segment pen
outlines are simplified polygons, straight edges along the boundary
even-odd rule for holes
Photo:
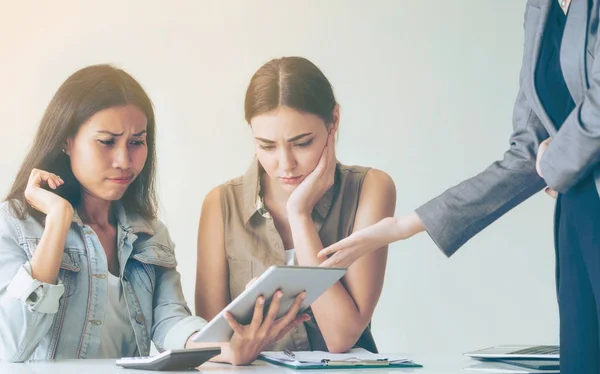
[[[325,359],[321,361],[323,366],[347,366],[351,367],[370,366],[389,366],[390,362],[386,359],[366,360],[353,361],[347,360],[331,360]]]
[[[294,353],[290,350],[286,348],[283,349],[284,354],[293,359],[296,360],[296,357]]]

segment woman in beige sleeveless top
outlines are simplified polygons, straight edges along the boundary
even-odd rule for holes
[[[322,261],[317,256],[319,251],[359,230],[395,213],[395,186],[390,177],[381,171],[364,167],[340,165],[335,158],[335,136],[340,120],[340,112],[330,82],[313,63],[299,56],[271,60],[255,73],[247,90],[245,101],[245,117],[251,128],[255,146],[255,157],[245,174],[213,189],[205,198],[199,223],[196,289],[196,313],[209,321],[244,290],[247,283],[272,265],[318,266]],[[383,284],[387,254],[386,246],[358,260],[350,267],[346,276],[322,295],[307,313],[311,318],[275,341],[265,341],[265,345],[253,344],[256,356],[262,350],[327,350],[333,352],[343,352],[357,346],[376,351],[369,327]],[[237,326],[248,332],[249,326]]]

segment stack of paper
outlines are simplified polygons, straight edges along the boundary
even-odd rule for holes
[[[337,354],[321,351],[296,351],[287,353],[279,351],[262,352],[259,358],[269,362],[297,368],[321,366],[327,366],[327,363],[347,364],[347,366],[379,366],[383,364],[394,366],[398,365],[407,366],[421,366],[414,363],[409,359],[405,357],[397,355],[381,354],[375,354],[361,348],[355,348],[346,353]]]

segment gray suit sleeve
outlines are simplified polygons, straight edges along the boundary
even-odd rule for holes
[[[449,257],[472,237],[517,205],[545,187],[545,182],[536,173],[536,157],[539,144],[550,136],[530,106],[523,88],[523,80],[527,73],[525,68],[521,67],[520,88],[516,101],[513,114],[513,132],[510,139],[510,149],[506,151],[502,160],[495,162],[479,174],[447,190],[439,196],[415,210],[435,244]]]
[[[600,159],[600,56],[596,56],[589,79],[589,87],[586,92],[581,103],[573,110],[551,142],[540,163],[541,172],[548,186],[556,191],[564,193],[583,178],[597,165]],[[600,37],[596,46],[596,54],[600,54]]]

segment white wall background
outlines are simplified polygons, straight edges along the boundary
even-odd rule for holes
[[[250,78],[256,69],[271,58],[289,55],[305,56],[320,66],[332,82],[343,109],[338,154],[343,163],[374,166],[391,174],[398,188],[397,214],[407,213],[460,180],[475,174],[500,157],[507,147],[522,51],[524,1],[463,0],[455,1],[346,0],[162,1],[143,0],[90,2],[77,0],[46,2],[0,0],[0,192],[6,193],[29,146],[42,112],[59,85],[74,71],[90,64],[111,62],[127,70],[139,80],[155,103],[158,123],[159,177],[162,214],[176,243],[186,298],[193,305],[197,221],[204,196],[213,187],[244,172],[252,155],[250,133],[243,120],[243,96]],[[558,319],[554,288],[554,259],[552,235],[553,200],[539,193],[472,240],[448,261],[425,234],[391,247],[384,291],[373,320],[374,335],[382,351],[457,353],[489,345],[505,343],[557,343]]]

